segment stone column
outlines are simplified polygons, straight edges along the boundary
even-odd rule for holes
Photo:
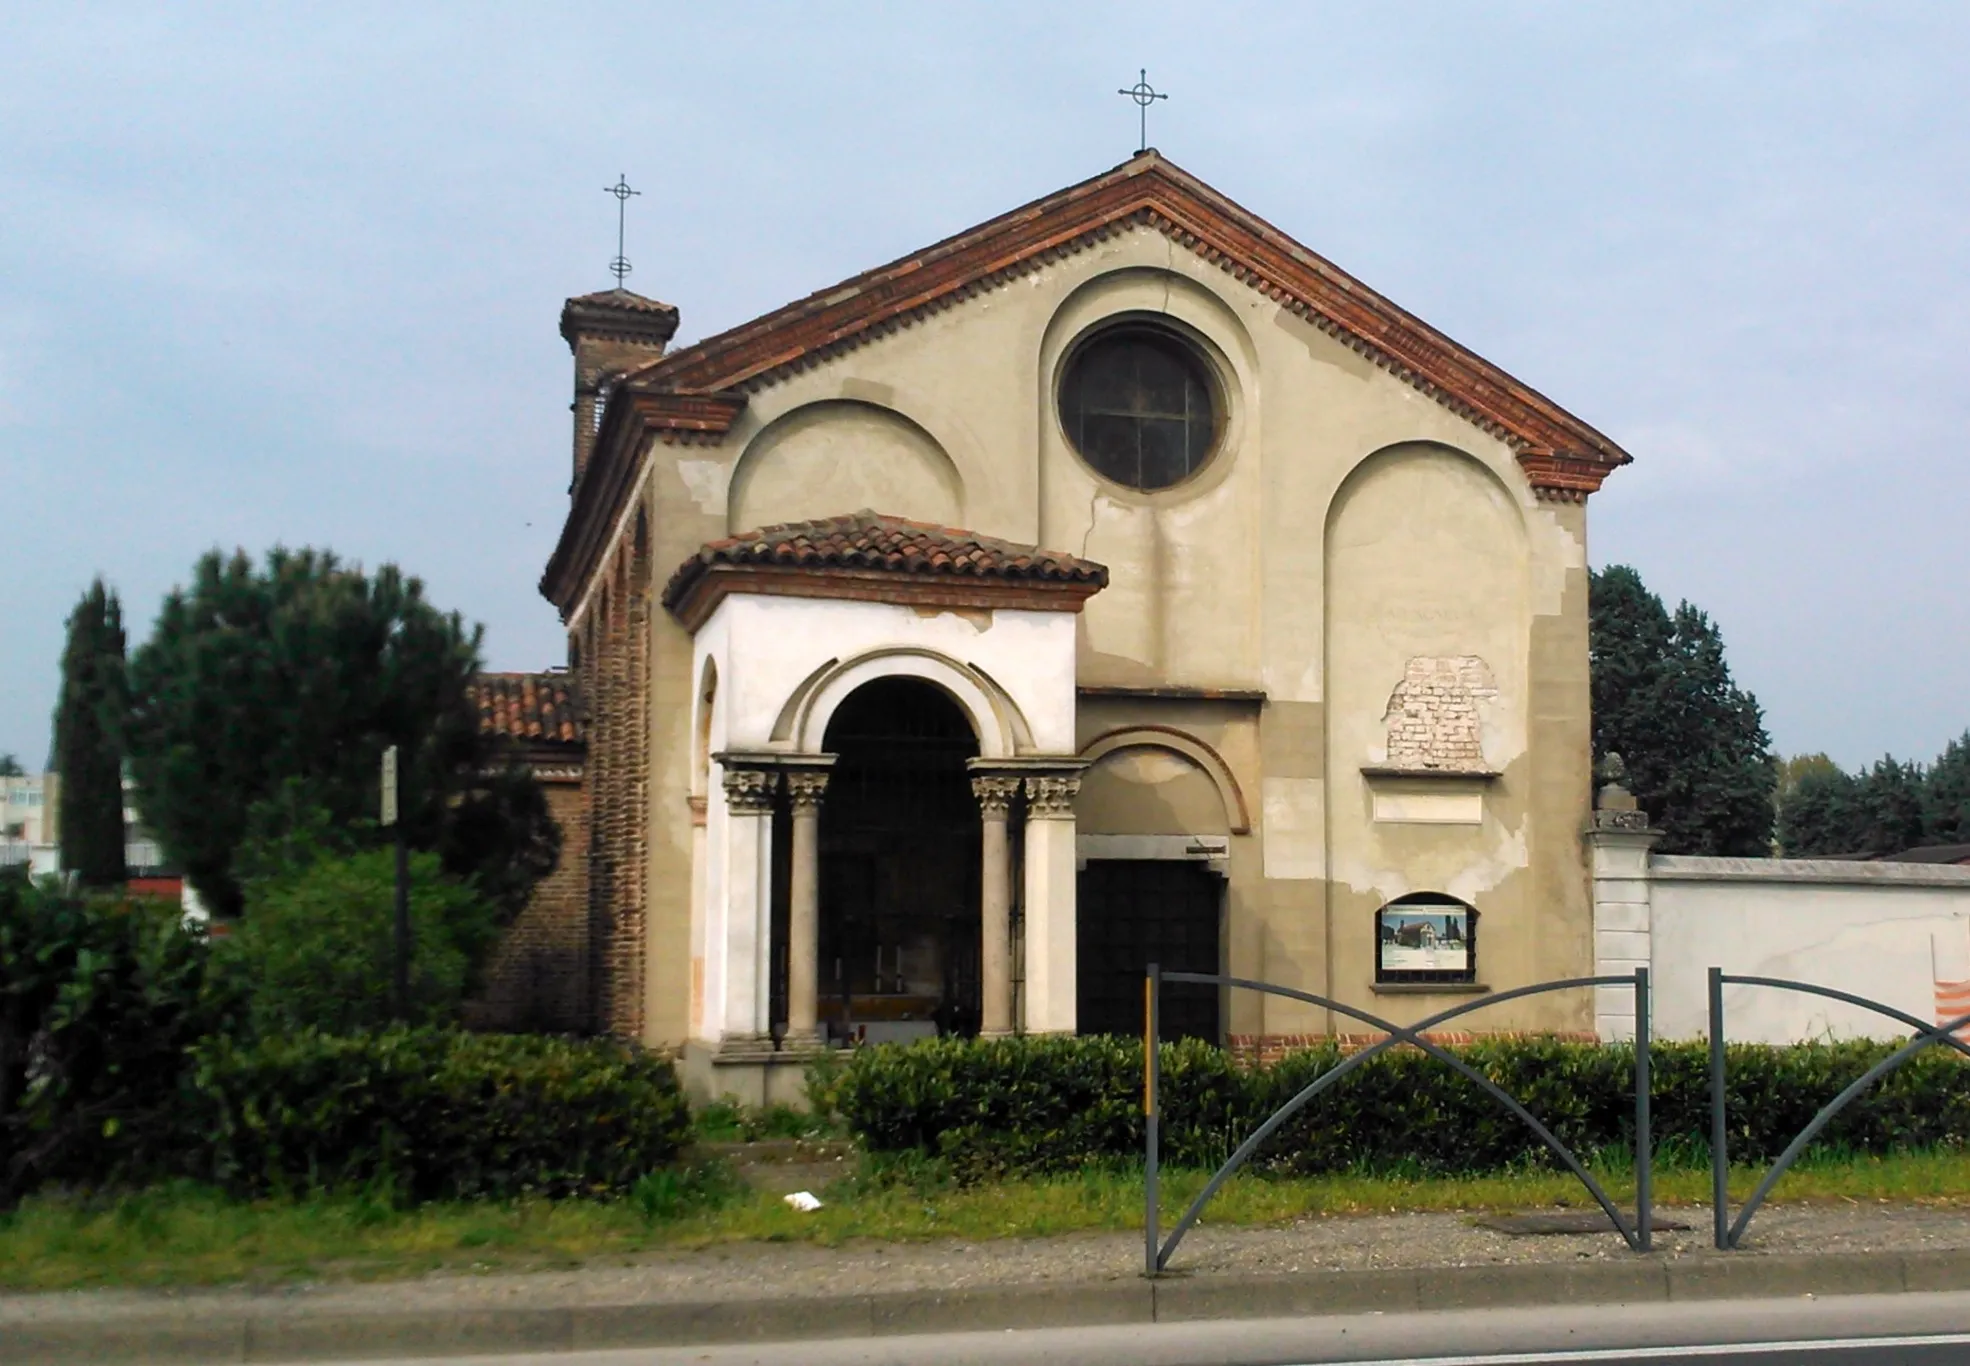
[[[1020,789],[1020,778],[994,775],[974,775],[971,785],[980,805],[982,828],[981,906],[981,1036],[990,1037],[1011,1034],[1014,1027],[1013,1007],[1008,820],[1010,806]]]
[[[1077,866],[1074,803],[1081,782],[1078,768],[1026,777],[1027,819],[1025,830],[1026,1028],[1029,1033],[1074,1033],[1077,1027]]]
[[[725,955],[725,999],[721,1030],[722,1042],[766,1040],[770,1033],[770,993],[769,988],[773,802],[780,775],[770,768],[740,766],[724,759],[723,785],[727,809],[724,943],[716,949]]]
[[[791,807],[791,855],[788,933],[788,1015],[786,1041],[789,1048],[818,1043],[818,901],[819,897],[818,832],[819,813],[829,776],[826,767],[789,769],[785,776]]]

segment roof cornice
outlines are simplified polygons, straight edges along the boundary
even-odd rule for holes
[[[590,462],[576,487],[568,517],[540,582],[540,592],[561,610],[564,620],[572,608],[573,600],[603,555],[610,532],[640,475],[643,455],[653,440],[686,444],[699,440],[717,441],[746,404],[741,395],[628,392],[619,388],[611,394]]]
[[[1596,490],[1609,472],[1633,458],[1606,436],[1151,150],[1090,180],[1028,204],[963,233],[663,357],[624,377],[621,390],[676,403],[692,397],[725,401],[692,427],[654,428],[668,440],[718,440],[740,413],[747,394],[1122,233],[1145,227],[1160,232],[1296,314],[1512,448],[1539,496],[1575,501]],[[616,520],[585,496],[604,484],[591,465],[541,589],[567,613],[570,597],[598,558],[570,543],[594,541],[598,523]],[[628,455],[607,439],[617,403],[597,441],[598,460],[627,467],[638,463],[648,442],[637,442]],[[628,486],[636,472],[625,467],[611,485]]]

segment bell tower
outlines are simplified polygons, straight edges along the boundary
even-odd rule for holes
[[[578,485],[589,462],[609,385],[620,376],[661,356],[679,324],[679,312],[674,306],[619,288],[567,299],[561,312],[560,331],[574,355],[572,470],[570,490]]]

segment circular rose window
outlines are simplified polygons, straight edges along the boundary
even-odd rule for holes
[[[1101,332],[1078,349],[1069,362],[1061,388],[1060,413],[1068,438],[1085,461],[1110,480],[1138,490],[1161,490],[1183,481],[1209,461],[1218,434],[1218,412],[1209,370],[1194,348],[1170,332],[1150,327],[1122,327]]]

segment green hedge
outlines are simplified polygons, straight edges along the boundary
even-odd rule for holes
[[[674,1160],[689,1137],[690,1117],[671,1062],[610,1041],[402,1029],[378,1034],[337,1036],[306,1032],[249,1043],[212,1039],[197,1052],[189,1111],[212,1179],[243,1195],[382,1182],[411,1200],[624,1193],[641,1176]]]
[[[827,1096],[866,1150],[886,1154],[915,1153],[946,1161],[961,1178],[1045,1172],[1140,1160],[1142,1052],[1135,1039],[1040,1037],[974,1041],[949,1039],[859,1049],[827,1081]],[[1283,1126],[1256,1158],[1259,1169],[1298,1176],[1348,1170],[1471,1173],[1554,1162],[1530,1130],[1463,1076],[1419,1051],[1401,1047],[1358,1068]],[[1239,1066],[1220,1049],[1191,1041],[1163,1046],[1163,1157],[1172,1166],[1215,1166],[1281,1103],[1336,1065],[1343,1056],[1336,1048],[1309,1048],[1263,1068]],[[1532,1038],[1481,1042],[1455,1051],[1509,1093],[1580,1154],[1633,1145],[1633,1049]],[[1732,1046],[1728,1056],[1730,1146],[1733,1161],[1769,1162],[1837,1092],[1898,1045],[1854,1042],[1783,1047]],[[1821,1140],[1859,1152],[1960,1145],[1970,1138],[1970,1066],[1936,1048],[1918,1055],[1849,1106]],[[1655,1046],[1652,1096],[1658,1157],[1708,1153],[1708,1049],[1698,1042]]]

